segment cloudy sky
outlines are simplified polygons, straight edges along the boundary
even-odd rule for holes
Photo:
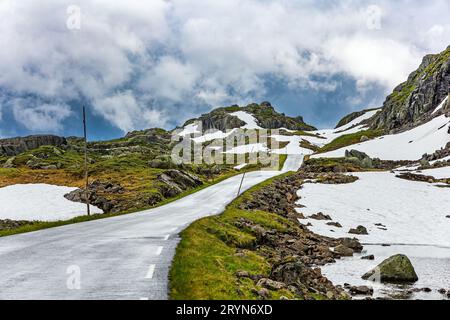
[[[170,128],[214,107],[270,100],[280,111],[290,115],[303,115],[306,121],[320,127],[332,126],[342,116],[352,111],[381,105],[386,95],[420,64],[423,54],[442,52],[450,43],[450,2],[446,0],[370,0],[293,0],[289,1],[255,0],[40,0],[0,0],[0,137],[33,133],[80,134],[80,104],[86,104],[89,109],[91,139],[104,139],[119,136],[130,130],[154,127]]]

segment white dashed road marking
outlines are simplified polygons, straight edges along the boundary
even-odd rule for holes
[[[153,276],[155,269],[155,265],[153,264],[152,263],[149,267],[148,271],[145,277],[147,279],[152,279],[153,277]]]
[[[162,252],[163,248],[164,247],[161,246],[157,247],[156,251],[156,255],[159,256]]]

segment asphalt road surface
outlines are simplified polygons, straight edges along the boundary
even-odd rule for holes
[[[238,175],[186,197],[161,207],[136,213],[70,225],[23,234],[0,238],[0,299],[167,299],[168,291],[168,273],[179,239],[178,233],[194,221],[200,218],[221,213],[224,209],[237,195],[242,175]],[[242,188],[242,192],[267,179],[280,174],[280,171],[259,171],[246,174]],[[303,158],[299,155],[290,155],[286,161],[283,171],[297,170]]]

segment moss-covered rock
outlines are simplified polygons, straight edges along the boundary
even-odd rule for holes
[[[397,283],[412,283],[418,281],[418,277],[411,262],[407,256],[400,254],[391,257],[385,260],[381,263],[375,268],[363,275],[362,279],[371,280],[378,280],[382,282]]]

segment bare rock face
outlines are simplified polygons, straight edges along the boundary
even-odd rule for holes
[[[201,122],[202,126],[202,130],[206,131],[207,130],[215,129],[217,130],[224,131],[232,129],[239,128],[245,125],[245,123],[237,117],[230,114],[231,109],[225,108],[220,108],[214,110],[207,114],[203,114],[202,116],[197,119],[193,119],[186,122],[184,125],[185,126],[194,122],[197,121]],[[229,108],[233,108],[233,106]]]
[[[285,114],[276,112],[275,108],[270,104],[272,103],[266,101],[259,104],[254,103],[247,106],[243,108],[243,110],[252,114],[257,120],[260,126],[267,129],[271,129],[286,128],[290,130],[303,130],[307,131],[317,129],[312,126],[305,123],[303,117],[299,116],[294,118],[285,115]]]
[[[184,171],[178,170],[168,170],[158,176],[158,180],[162,183],[160,190],[162,195],[167,198],[173,197],[189,189],[197,187],[204,183],[196,176],[190,173]]]
[[[96,180],[89,184],[89,190],[87,194],[88,195],[89,203],[101,209],[106,213],[110,213],[117,212],[118,208],[116,207],[117,203],[114,201],[109,200],[104,197],[105,194],[120,194],[124,192],[123,187],[118,184],[113,183],[109,182],[104,182]],[[84,189],[77,189],[63,196],[67,199],[74,202],[86,203],[86,193]]]
[[[197,119],[192,119],[186,122],[183,126],[194,123],[196,121],[201,122],[203,131],[213,129],[224,131],[242,127],[246,123],[237,117],[232,115],[233,112],[240,111],[246,112],[254,116],[259,126],[266,129],[271,129],[286,128],[292,130],[315,130],[313,126],[306,124],[301,116],[297,117],[289,117],[282,113],[278,113],[272,105],[268,102],[263,102],[259,104],[254,103],[241,107],[237,105],[215,109],[208,113],[203,115]]]
[[[0,155],[7,156],[15,156],[21,153],[26,151],[35,149],[45,145],[59,147],[67,145],[67,140],[63,137],[56,136],[52,135],[32,135],[32,136],[3,139],[0,139]]]
[[[439,54],[425,56],[421,64],[417,70],[410,74],[408,80],[397,87],[391,95],[387,97],[382,110],[374,117],[371,125],[372,129],[383,129],[386,131],[398,131],[416,126],[423,122],[428,120],[435,115],[431,115],[432,111],[449,95],[450,79],[450,45],[445,51]]]

